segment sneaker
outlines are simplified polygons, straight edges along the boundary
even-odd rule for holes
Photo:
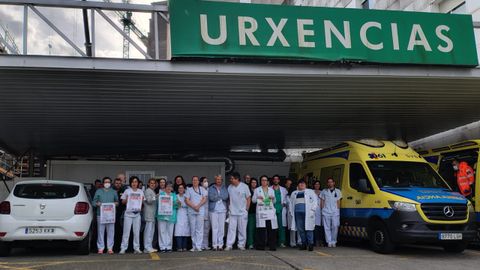
[[[196,252],[197,251],[196,248],[192,248],[191,250],[190,248],[190,252]]]
[[[286,246],[282,243],[281,245],[280,243],[280,248],[285,248]]]
[[[173,250],[169,249],[165,251],[168,253],[171,253],[172,251]]]
[[[104,252],[104,250],[103,249],[99,249],[97,253],[98,254],[103,254]]]
[[[142,251],[138,249],[136,249],[135,251],[134,249],[134,254],[142,254]]]
[[[253,248],[254,250],[254,246],[252,245],[251,244],[248,248],[252,250]]]
[[[122,255],[126,253],[126,250],[122,249],[123,250],[120,250],[119,254]]]
[[[227,247],[226,246],[225,251],[231,251],[232,249],[232,247]]]
[[[328,243],[328,247],[331,248],[334,246],[330,243]]]
[[[219,251],[223,251],[224,250],[223,247],[218,247],[217,250]]]
[[[198,253],[199,252],[200,252],[204,251],[200,248],[197,248]]]
[[[314,249],[313,245],[309,245],[308,247],[308,251],[313,251]]]
[[[336,248],[336,243],[332,243],[332,248]]]
[[[185,248],[181,250],[184,252],[188,250]]]
[[[109,249],[108,252],[108,254],[114,254],[114,251],[111,249]]]
[[[239,250],[244,251],[246,250],[245,247],[238,247]]]

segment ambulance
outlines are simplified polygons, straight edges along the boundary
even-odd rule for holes
[[[480,146],[480,140],[471,140],[436,148],[430,150],[418,151],[418,153],[424,157],[438,172],[442,177],[456,192],[460,189],[457,184],[456,173],[452,164],[453,161],[464,162],[473,170],[474,182],[472,186],[472,195],[468,197],[473,205],[476,213],[480,212],[480,196],[475,196],[479,188],[479,179],[478,166]],[[477,226],[480,222],[480,213],[477,217]],[[477,236],[477,241],[480,240]]]
[[[328,178],[333,178],[336,182],[337,187],[341,189],[343,196],[341,203],[339,237],[360,240],[369,240],[372,250],[384,254],[393,252],[396,246],[404,244],[426,244],[444,247],[445,251],[457,253],[462,252],[476,236],[475,211],[467,199],[452,189],[432,167],[429,163],[405,143],[401,141],[368,140],[348,141],[332,147],[305,154],[298,176],[311,183],[318,179],[324,187]]]

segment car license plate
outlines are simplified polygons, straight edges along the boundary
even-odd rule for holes
[[[51,234],[55,232],[55,229],[53,228],[26,228],[25,230],[25,234]]]
[[[463,238],[463,237],[462,233],[440,233],[439,235],[439,239],[442,240],[462,240]]]

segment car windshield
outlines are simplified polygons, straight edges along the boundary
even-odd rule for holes
[[[14,196],[21,198],[32,199],[61,199],[72,198],[76,196],[79,192],[79,186],[73,185],[60,184],[42,183],[34,184],[19,184],[15,186],[14,192]]]
[[[449,189],[445,182],[440,177],[427,163],[413,162],[389,161],[368,161],[367,164],[377,184],[381,188],[386,188],[413,187],[436,188],[442,188]]]

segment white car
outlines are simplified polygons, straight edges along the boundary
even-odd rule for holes
[[[52,241],[65,242],[74,246],[80,254],[88,254],[90,249],[90,230],[93,217],[93,210],[85,188],[82,183],[54,180],[32,180],[17,183],[5,201],[0,203],[0,256],[8,256],[12,247],[17,246],[28,246]]]

